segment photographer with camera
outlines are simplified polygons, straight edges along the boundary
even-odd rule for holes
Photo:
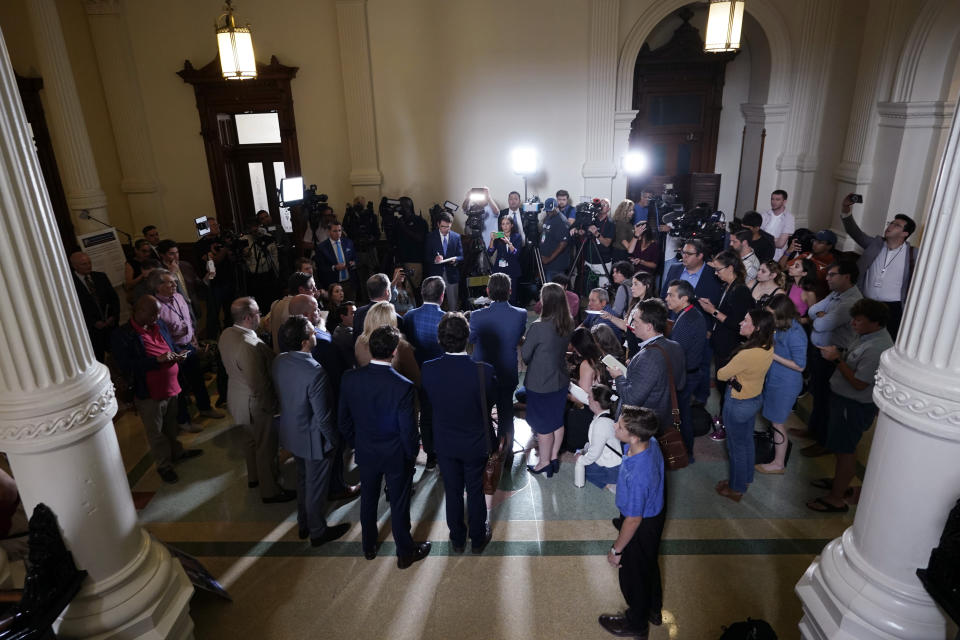
[[[357,275],[360,283],[370,275],[378,270],[380,264],[376,244],[380,236],[380,227],[371,202],[367,202],[363,196],[357,196],[351,205],[347,205],[343,219],[343,229],[346,237],[354,241],[357,257]]]
[[[405,288],[414,300],[419,300],[421,284],[423,280],[423,263],[425,248],[425,242],[428,231],[427,223],[416,211],[412,199],[408,197],[401,197],[399,215],[395,227],[397,236],[395,262],[399,266],[403,266],[405,277]]]
[[[609,219],[610,203],[606,198],[594,199],[586,212],[578,212],[575,225],[570,231],[571,236],[580,236],[582,243],[586,243],[582,248],[584,265],[598,277],[598,287],[605,287],[609,282],[609,276],[612,265],[612,252],[611,248],[616,234],[615,224]]]
[[[333,209],[327,203],[327,197],[324,193],[310,200],[308,207],[308,224],[302,239],[302,244],[306,255],[310,255],[310,251],[329,239],[328,230],[330,222],[336,219]]]
[[[232,321],[230,315],[230,305],[236,297],[237,285],[236,263],[233,258],[227,239],[222,237],[219,223],[216,218],[208,218],[207,222],[210,233],[198,240],[195,251],[199,254],[203,270],[212,278],[208,281],[207,298],[206,338],[211,339],[218,338],[222,326],[228,326]]]
[[[247,242],[241,249],[241,255],[244,261],[247,283],[247,293],[256,300],[258,305],[262,308],[268,308],[277,297],[279,271],[278,250],[275,238],[260,223],[259,219],[253,219],[248,224],[248,232],[242,237]]]

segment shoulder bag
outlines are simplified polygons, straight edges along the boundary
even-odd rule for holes
[[[667,368],[671,402],[672,426],[664,425],[661,433],[656,436],[660,446],[666,468],[670,470],[681,469],[689,465],[688,455],[680,433],[680,416],[677,396],[671,362],[665,349],[658,344],[649,344],[648,347],[658,350],[664,358]]]
[[[494,495],[498,487],[504,464],[504,456],[505,442],[503,437],[498,438],[496,450],[493,446],[490,435],[492,430],[490,418],[490,409],[487,403],[485,379],[483,368],[483,363],[476,363],[480,386],[481,414],[484,418],[484,432],[487,443],[488,458],[483,473],[483,494],[488,495]]]

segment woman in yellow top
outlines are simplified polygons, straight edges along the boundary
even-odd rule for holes
[[[728,382],[723,410],[723,418],[727,436],[726,440],[729,454],[729,480],[719,481],[715,490],[723,496],[739,502],[753,480],[755,459],[753,436],[755,417],[762,404],[762,393],[765,376],[773,361],[773,337],[775,325],[773,314],[766,310],[750,310],[739,325],[739,333],[747,340],[736,349],[726,365],[717,371],[717,379]]]

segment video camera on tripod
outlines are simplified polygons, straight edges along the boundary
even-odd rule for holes
[[[535,246],[539,246],[540,235],[539,232],[539,215],[544,210],[544,205],[540,200],[538,196],[533,196],[522,204],[520,213],[524,236],[527,240],[527,243]]]
[[[295,205],[300,205],[302,210],[306,212],[310,227],[315,229],[322,224],[322,212],[329,207],[327,193],[317,193],[317,185],[313,184],[306,188],[302,177],[282,178],[279,193],[281,206],[289,208]]]
[[[593,198],[592,200],[579,203],[575,208],[576,213],[573,225],[574,228],[585,230],[591,226],[599,225],[598,217],[602,211],[603,207],[603,201],[599,198]]]
[[[703,243],[705,255],[713,255],[724,249],[726,237],[726,224],[724,211],[712,211],[710,206],[706,203],[701,203],[689,211],[674,211],[664,214],[661,219],[664,224],[673,224],[668,235],[686,240],[697,238]],[[676,259],[680,259],[679,252]]]
[[[446,200],[443,205],[435,204],[429,210],[431,229],[436,229],[440,219],[440,215],[445,212],[453,216],[459,209],[458,205],[448,200]]]

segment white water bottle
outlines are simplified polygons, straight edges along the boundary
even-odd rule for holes
[[[212,259],[208,259],[206,265],[207,272],[211,274],[215,274],[216,273],[216,269],[214,261]]]

